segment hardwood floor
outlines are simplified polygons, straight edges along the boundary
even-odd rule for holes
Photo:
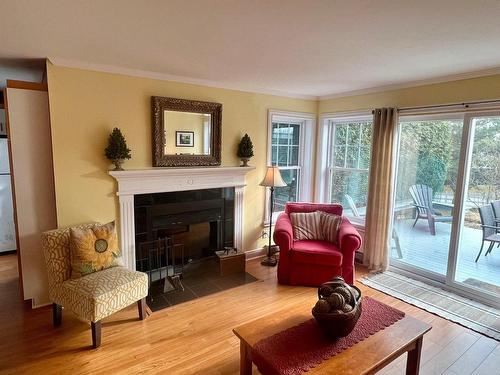
[[[276,269],[262,267],[256,259],[247,263],[247,271],[257,277],[259,281],[159,311],[142,321],[138,319],[136,304],[104,320],[102,328],[102,347],[92,350],[89,324],[76,319],[71,313],[63,312],[63,324],[57,329],[52,328],[51,307],[29,310],[19,298],[15,255],[0,256],[0,374],[133,374],[139,373],[184,374],[237,374],[239,369],[239,340],[232,334],[232,328],[256,318],[288,308],[300,305],[309,310],[315,302],[317,291],[313,288],[280,286],[276,281]],[[388,296],[358,283],[364,294],[378,299],[433,325],[433,329],[424,338],[421,374],[442,374],[453,375],[471,374],[500,375],[500,346],[498,342]],[[388,375],[403,374],[406,358],[402,357],[381,372]],[[358,277],[366,272],[359,268]]]

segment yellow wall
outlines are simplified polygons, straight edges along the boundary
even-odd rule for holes
[[[267,135],[267,109],[273,109],[317,113],[317,101],[296,99],[149,79],[69,68],[58,67],[47,63],[52,135],[58,224],[64,226],[95,220],[104,222],[118,218],[118,202],[115,195],[116,187],[114,179],[107,174],[110,164],[103,155],[108,135],[115,126],[121,129],[132,152],[132,158],[125,163],[125,168],[138,168],[151,167],[151,96],[163,96],[223,103],[222,130],[222,166],[239,166],[235,147],[245,132],[253,139],[255,155],[249,164],[258,168],[248,174],[244,208],[245,212],[244,250],[260,247],[265,241],[260,240],[264,210],[264,189],[258,185],[264,174],[266,163]]]
[[[367,109],[371,109],[381,107],[401,107],[442,104],[491,99],[500,99],[500,75],[462,80],[395,90],[386,91],[369,94],[352,96],[323,100],[319,101],[319,114],[323,113]]]

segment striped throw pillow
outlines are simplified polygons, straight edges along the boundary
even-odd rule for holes
[[[342,220],[342,216],[327,213],[323,212],[320,212],[320,224],[324,240],[332,243],[338,245],[338,233]]]
[[[293,229],[294,240],[323,240],[323,233],[321,225],[321,213],[318,211],[314,212],[304,213],[290,213],[290,217]]]

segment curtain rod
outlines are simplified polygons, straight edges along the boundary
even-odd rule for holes
[[[399,111],[414,110],[426,109],[441,108],[453,107],[462,106],[465,108],[467,108],[472,105],[483,104],[489,104],[496,103],[500,104],[500,98],[495,100],[476,101],[457,103],[448,104],[436,105],[421,106],[409,107],[404,107],[396,109]]]

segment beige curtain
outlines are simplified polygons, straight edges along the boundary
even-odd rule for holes
[[[374,110],[373,120],[372,152],[371,159],[367,208],[366,215],[365,242],[364,246],[365,252],[365,260],[371,271],[383,271],[387,269],[389,262],[390,235],[392,202],[392,182],[393,176],[396,132],[397,120],[397,110],[393,108],[383,108]]]

